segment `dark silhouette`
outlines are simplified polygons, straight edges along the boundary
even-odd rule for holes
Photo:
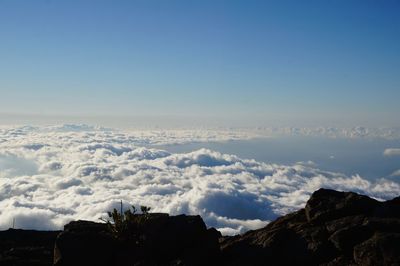
[[[235,236],[222,236],[215,228],[207,229],[200,216],[169,216],[168,214],[148,213],[148,209],[142,209],[142,214],[137,214],[135,210],[123,213],[116,210],[110,214],[131,228],[123,232],[131,236],[122,236],[120,232],[116,234],[112,227],[116,225],[115,220],[104,223],[98,223],[86,221],[77,221],[66,224],[63,232],[46,232],[10,229],[0,232],[0,265],[52,265],[54,260],[54,265],[139,265],[227,265],[327,265],[400,265],[400,196],[383,203],[365,196],[350,192],[338,192],[333,190],[321,189],[312,194],[305,208],[277,219],[263,228]]]

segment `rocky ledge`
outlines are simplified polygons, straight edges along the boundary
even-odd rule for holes
[[[40,231],[30,230],[11,229],[4,231],[0,231],[0,266],[7,266],[46,265],[53,265],[53,253],[55,240],[60,231]]]
[[[400,197],[384,202],[380,202],[365,196],[350,192],[338,192],[333,190],[321,189],[312,194],[304,209],[287,215],[280,218],[261,229],[248,232],[244,235],[224,238],[221,242],[221,247],[223,260],[226,265],[372,265],[400,265]]]
[[[51,265],[53,260],[54,265],[190,265],[342,265],[400,265],[400,197],[384,202],[380,202],[365,196],[350,192],[338,192],[333,190],[321,189],[312,194],[304,209],[282,217],[260,229],[248,232],[243,235],[224,237],[215,229],[207,229],[200,216],[170,216],[166,214],[149,214],[133,238],[117,239],[106,224],[83,221],[78,221],[67,224],[62,232],[43,232],[19,230],[9,230],[0,232],[0,265]]]

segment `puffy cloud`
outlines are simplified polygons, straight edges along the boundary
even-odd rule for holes
[[[385,149],[383,154],[386,156],[400,156],[400,148],[387,148],[389,149]]]
[[[13,224],[15,228],[23,228],[38,229],[38,230],[42,229],[55,230],[59,228],[52,222],[56,214],[49,210],[40,210],[36,208],[29,208],[19,207],[14,210],[10,209],[8,212],[1,215],[3,219],[9,223],[8,226],[12,228]]]
[[[209,133],[201,132],[145,133],[87,129],[68,126],[74,130],[45,129],[27,127],[1,130],[0,139],[6,140],[0,143],[0,229],[9,228],[15,218],[16,227],[22,228],[45,229],[61,228],[67,222],[74,219],[82,219],[97,220],[122,200],[126,208],[130,204],[151,206],[154,212],[201,214],[207,225],[217,227],[225,234],[233,234],[260,227],[278,216],[302,207],[312,192],[321,187],[360,192],[379,199],[387,199],[399,195],[400,185],[396,182],[382,179],[376,182],[368,181],[359,176],[346,176],[342,174],[319,170],[313,162],[300,162],[293,165],[277,165],[242,159],[236,156],[203,149],[187,153],[172,154],[162,150],[142,147],[142,143],[154,143],[158,135],[163,143],[176,142],[181,135],[184,141],[208,139]],[[227,132],[222,138],[235,135]],[[214,141],[217,135],[213,135]]]

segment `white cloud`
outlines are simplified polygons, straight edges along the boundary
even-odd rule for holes
[[[396,177],[400,177],[400,169],[395,171],[390,175]]]
[[[386,156],[400,156],[400,148],[387,148],[389,149],[385,149],[383,154]]]
[[[398,196],[400,185],[392,181],[384,180],[374,183],[357,176],[350,177],[337,173],[321,171],[311,162],[302,162],[288,166],[262,163],[252,160],[244,160],[233,155],[222,154],[211,150],[202,149],[188,153],[173,154],[160,150],[141,147],[142,143],[169,143],[205,140],[226,139],[237,135],[227,132],[220,135],[207,132],[129,132],[78,128],[71,126],[73,130],[53,130],[29,127],[4,129],[0,134],[0,139],[6,140],[0,143],[0,229],[8,228],[15,217],[17,227],[23,228],[46,229],[62,228],[65,223],[74,219],[82,219],[97,220],[122,200],[127,208],[129,203],[150,206],[154,212],[201,214],[207,225],[216,227],[226,234],[232,234],[260,227],[278,216],[303,207],[309,196],[313,191],[321,187],[355,191],[381,199],[386,199]]]

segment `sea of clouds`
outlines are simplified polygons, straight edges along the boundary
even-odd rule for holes
[[[350,190],[369,195],[378,199],[389,199],[400,195],[400,185],[395,182],[382,179],[375,182],[368,181],[357,175],[351,176],[320,170],[312,162],[289,165],[279,165],[238,158],[234,155],[224,154],[210,150],[202,149],[186,153],[172,154],[163,150],[150,147],[155,144],[169,144],[214,141],[225,141],[250,138],[255,136],[243,132],[198,130],[178,130],[118,131],[105,128],[82,125],[65,125],[48,127],[0,127],[0,229],[7,229],[15,222],[15,228],[36,229],[59,229],[70,220],[83,219],[98,221],[100,217],[106,217],[106,212],[119,205],[121,199],[127,209],[130,204],[151,206],[153,212],[166,212],[172,214],[200,214],[208,226],[216,227],[224,234],[235,234],[260,227],[279,216],[303,207],[312,192],[322,187],[340,190]]]
[[[396,140],[400,139],[400,127],[374,127],[370,128],[361,126],[351,127],[326,127],[320,126],[322,127],[259,127],[255,128],[254,133],[263,136],[301,136],[318,137],[341,138],[357,138],[380,139]]]

